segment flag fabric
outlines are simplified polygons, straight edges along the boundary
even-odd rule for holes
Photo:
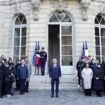
[[[38,49],[36,50],[40,50],[40,45],[38,40],[37,44],[38,43],[37,47]]]
[[[81,58],[84,59],[85,59],[85,44],[83,40],[83,43],[82,54]]]
[[[88,48],[87,41],[85,41],[85,58],[88,58],[89,56]]]
[[[38,61],[39,63],[40,55],[39,53],[40,47],[39,41],[36,41],[35,44],[34,52],[32,60],[32,64],[35,65],[37,64]]]
[[[83,43],[82,54],[81,58],[84,59],[88,59],[89,55],[88,48],[87,41],[83,41]]]
[[[32,64],[35,65],[36,65],[36,55],[38,47],[36,46],[38,45],[36,41],[35,45],[34,52],[32,60]]]
[[[37,44],[37,48],[36,59],[36,65],[40,65],[40,45],[38,40]]]

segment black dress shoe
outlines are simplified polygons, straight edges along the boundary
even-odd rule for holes
[[[27,90],[24,92],[29,93],[29,91]]]
[[[57,98],[60,96],[56,95],[56,99]]]
[[[51,99],[52,98],[55,96],[51,95]]]
[[[0,98],[3,98],[3,96],[0,96]]]

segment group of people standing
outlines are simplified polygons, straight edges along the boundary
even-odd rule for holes
[[[41,75],[44,76],[45,74],[45,69],[47,58],[47,52],[46,54],[45,49],[46,48],[42,47],[40,52],[39,49],[36,53],[35,64],[35,75],[39,75],[40,73],[40,68],[41,70]]]
[[[77,77],[78,75],[78,81],[79,87],[80,85],[83,89],[85,93],[85,96],[90,96],[92,95],[92,91],[95,91],[96,92],[96,96],[102,97],[100,96],[102,96],[102,92],[105,92],[105,63],[104,61],[101,63],[97,60],[92,59],[92,60],[81,59],[81,57],[77,63],[77,67],[76,65],[78,74]]]
[[[12,97],[13,93],[14,93],[13,84],[15,81],[16,83],[16,91],[17,89],[22,96],[25,92],[29,92],[29,87],[30,77],[32,73],[31,66],[31,65],[27,57],[23,58],[25,59],[18,60],[17,64],[15,66],[11,58],[7,59],[4,58],[6,57],[1,56],[0,59],[0,97],[5,96],[5,94],[8,98]],[[92,95],[92,91],[95,91],[97,96],[101,97],[102,96],[102,92],[105,92],[105,62],[104,60],[101,64],[98,60],[90,59],[82,59],[80,58],[76,66],[77,70],[78,82],[79,86],[84,90],[85,96],[90,96]],[[57,60],[55,57],[52,61],[52,63],[49,68],[49,76],[51,79],[51,96],[53,99],[54,95],[54,88],[56,84],[55,93],[56,91],[56,97],[59,97],[59,86],[61,74],[61,68],[59,64],[58,65]],[[40,55],[39,60],[35,62],[41,62],[36,66],[41,66],[41,75],[45,75],[45,66],[47,59],[47,54],[44,50],[44,48],[42,48],[42,51],[36,54],[40,54],[38,56]]]
[[[16,90],[19,90],[20,94],[22,94],[23,96],[24,92],[28,92],[29,84],[31,73],[31,66],[29,62],[27,57],[24,59],[18,61],[16,65],[15,66],[11,58],[7,59],[3,56],[1,57],[0,58],[0,97],[2,97],[6,95],[8,99],[9,98],[12,97],[14,92],[13,84],[16,80]]]

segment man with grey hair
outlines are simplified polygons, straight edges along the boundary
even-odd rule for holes
[[[51,96],[53,99],[54,95],[54,87],[56,84],[56,97],[58,97],[59,89],[59,79],[61,76],[61,70],[60,65],[57,64],[57,59],[55,57],[52,61],[52,63],[49,69],[49,76],[51,79]]]
[[[21,64],[18,68],[17,73],[17,78],[19,81],[19,83],[20,87],[19,85],[20,94],[22,94],[23,95],[25,91],[26,86],[25,88],[26,81],[28,78],[28,68],[25,63],[25,60],[23,59],[21,60]]]
[[[28,57],[25,57],[25,62],[28,69],[28,77],[26,81],[26,90],[24,91],[29,92],[29,86],[30,78],[32,73],[31,64],[29,61]]]

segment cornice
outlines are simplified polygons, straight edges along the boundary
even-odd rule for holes
[[[5,0],[4,1],[0,1],[0,5],[5,6],[7,6],[11,5],[16,4],[16,0],[5,1]],[[90,0],[93,2],[105,3],[105,0]],[[61,0],[39,0],[43,2],[46,1],[63,1]],[[32,0],[20,0],[20,3],[24,2],[28,2]],[[76,1],[81,2],[82,0],[62,0],[65,1]],[[87,2],[89,0],[83,0],[86,1]]]
[[[16,0],[11,0],[9,1],[0,1],[0,5],[3,6],[8,6],[16,4]],[[20,3],[25,2],[29,2],[31,0],[21,0],[19,1]]]

